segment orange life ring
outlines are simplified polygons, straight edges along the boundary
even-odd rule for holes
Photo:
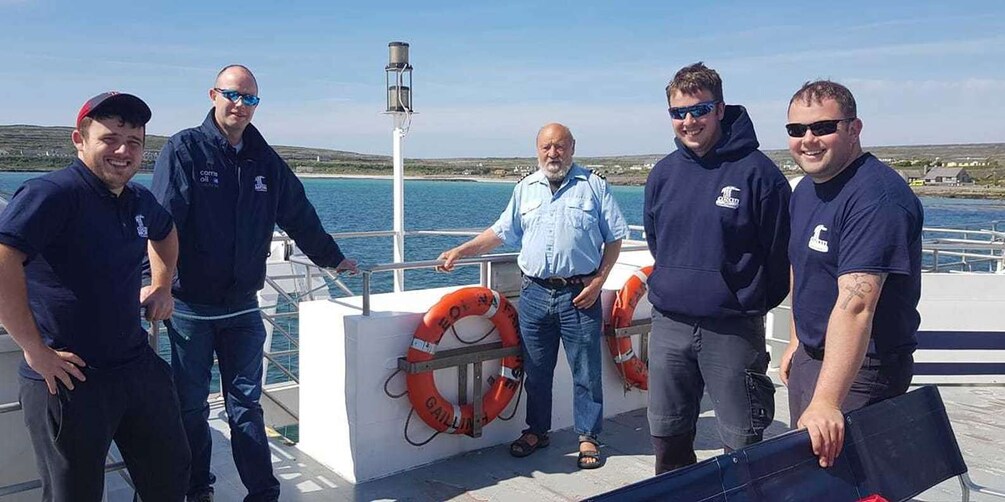
[[[466,287],[446,295],[426,313],[416,330],[406,357],[407,362],[424,362],[433,359],[438,345],[444,333],[463,317],[473,316],[488,318],[494,325],[500,336],[503,347],[519,346],[517,311],[507,299],[491,289],[480,287]],[[407,374],[406,379],[409,400],[419,417],[434,430],[451,434],[470,434],[473,429],[474,406],[470,404],[458,405],[446,400],[436,388],[433,371]],[[504,410],[518,390],[522,371],[522,358],[518,356],[508,356],[502,360],[501,375],[483,395],[481,424],[485,425],[493,420]]]
[[[644,390],[648,390],[648,370],[646,364],[642,362],[633,350],[631,337],[613,337],[613,329],[630,327],[634,312],[639,301],[647,292],[647,280],[652,271],[652,266],[647,266],[636,271],[628,280],[616,296],[608,326],[609,330],[607,340],[609,350],[627,388],[635,387]]]

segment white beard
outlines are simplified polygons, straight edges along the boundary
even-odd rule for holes
[[[556,171],[554,167],[550,164],[539,164],[539,168],[541,171],[550,182],[559,182],[563,181],[571,168],[571,162],[569,165],[563,166]]]

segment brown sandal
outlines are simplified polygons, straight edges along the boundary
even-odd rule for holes
[[[580,469],[595,469],[601,467],[603,463],[601,455],[599,451],[599,443],[594,439],[590,438],[582,439],[579,443],[580,447],[577,464]],[[590,443],[597,449],[594,451],[582,451],[582,443]]]
[[[530,455],[539,448],[545,448],[550,444],[550,440],[547,434],[539,434],[528,431],[524,431],[520,438],[510,444],[510,454],[515,457],[521,458]],[[532,444],[527,439],[531,436],[537,440]]]

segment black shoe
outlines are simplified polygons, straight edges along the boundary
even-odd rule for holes
[[[196,494],[187,496],[186,499],[187,502],[213,502],[214,498],[214,492],[210,490],[210,491],[203,492]]]

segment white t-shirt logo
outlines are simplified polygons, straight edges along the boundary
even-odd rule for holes
[[[808,247],[813,250],[824,253],[828,253],[829,247],[828,242],[821,237],[821,233],[828,230],[826,226],[822,225],[817,225],[814,229],[813,234],[809,240]]]
[[[254,187],[255,191],[262,192],[267,192],[268,189],[266,184],[264,182],[264,176],[255,176],[255,183]]]
[[[740,201],[732,194],[740,192],[739,188],[732,186],[726,186],[721,189],[721,195],[716,199],[715,204],[718,206],[726,208],[734,209],[738,208]]]
[[[144,224],[144,215],[138,215],[134,217],[137,224],[137,232],[139,237],[144,238],[148,238],[148,228]]]

